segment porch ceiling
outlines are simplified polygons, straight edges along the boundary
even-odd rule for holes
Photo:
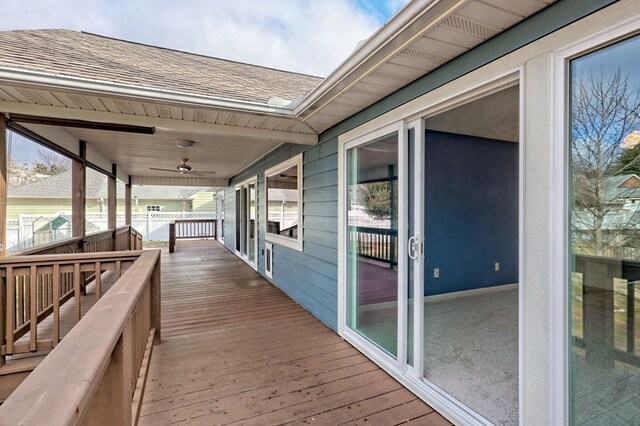
[[[321,84],[309,94],[296,109],[303,121],[318,132],[323,131],[419,78],[537,12],[556,0],[416,0],[411,2],[388,23],[373,35]]]
[[[182,176],[176,173],[149,170],[151,167],[173,169],[180,163],[180,158],[189,158],[189,164],[196,170],[217,172],[205,177],[217,179],[208,184],[226,185],[226,181],[244,168],[282,143],[313,144],[317,142],[317,134],[294,117],[276,113],[270,114],[188,106],[169,102],[148,101],[65,92],[54,92],[44,88],[13,86],[0,82],[0,112],[7,114],[26,114],[34,116],[151,127],[155,128],[155,135],[146,135],[66,127],[61,128],[76,139],[83,140],[92,148],[113,164],[117,164],[123,173],[133,176],[160,177],[167,178],[166,184],[174,184],[182,178],[203,177],[194,175]],[[194,148],[180,149],[175,144],[176,139],[189,139],[195,141]],[[40,134],[44,126],[24,125]]]

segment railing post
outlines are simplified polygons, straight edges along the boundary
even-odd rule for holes
[[[111,361],[102,379],[87,413],[86,417],[82,420],[82,424],[101,425],[131,425],[131,403],[132,395],[129,390],[129,399],[127,402],[127,389],[131,389],[130,380],[126,375],[127,368],[125,352],[127,349],[124,340],[126,340],[124,334],[119,340],[114,349],[111,356]]]
[[[150,305],[151,328],[155,328],[154,345],[159,344],[161,340],[161,257],[159,254],[150,280],[150,299],[151,307]]]
[[[176,237],[175,230],[175,225],[176,227],[175,221],[171,221],[169,225],[169,253],[173,253],[175,249],[175,241]]]
[[[73,237],[79,237],[84,238],[86,233],[85,222],[86,198],[86,145],[84,141],[80,141],[79,148],[81,160],[72,160],[72,221]]]
[[[7,202],[7,166],[8,162],[7,155],[6,118],[3,114],[0,114],[0,257],[4,257],[6,254],[6,224]]]
[[[131,204],[132,198],[131,183],[131,176],[125,186],[125,225],[132,225],[132,208]]]
[[[7,304],[6,279],[4,278],[0,278],[0,346],[5,344],[6,331],[6,327],[5,323],[6,319],[6,308]],[[5,365],[5,355],[0,355],[0,366]]]

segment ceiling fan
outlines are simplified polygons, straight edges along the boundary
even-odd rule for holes
[[[179,173],[184,175],[189,174],[199,175],[212,174],[217,174],[213,171],[196,171],[192,169],[193,168],[186,163],[190,160],[187,158],[181,158],[182,164],[180,164],[174,169],[150,168],[150,170],[162,171]]]

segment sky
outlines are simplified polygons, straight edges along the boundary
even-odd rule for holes
[[[0,30],[46,28],[61,28],[86,31],[112,37],[292,71],[325,77],[339,65],[355,48],[360,40],[367,38],[404,6],[405,0],[140,0],[3,0]]]
[[[148,44],[324,77],[337,67],[356,47],[359,41],[366,39],[400,10],[408,0],[156,0],[3,0],[0,30],[51,28],[62,28],[88,32]],[[34,161],[41,146],[14,134],[12,138],[11,158],[17,162]]]

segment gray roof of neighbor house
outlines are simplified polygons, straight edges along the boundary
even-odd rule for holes
[[[622,175],[610,176],[606,178],[604,192],[605,200],[610,201],[617,199],[623,200],[629,198],[640,198],[640,188],[636,187],[623,187],[621,186],[632,178],[639,179],[637,175],[633,174],[626,174]]]
[[[308,93],[322,82],[323,78],[163,48],[116,39],[89,33],[60,29],[42,29],[38,30],[17,30],[0,32],[0,66],[47,72],[74,77],[160,89],[230,99],[244,100],[266,104],[273,96],[289,100]]]
[[[67,171],[46,178],[16,186],[10,186],[8,189],[8,198],[71,198],[72,194],[71,189],[71,171]],[[204,187],[184,186],[134,186],[132,194],[140,199],[161,200],[174,200],[191,199],[198,192],[207,188]],[[104,176],[96,172],[88,172],[86,182],[86,190],[88,198],[107,198],[107,181]],[[119,181],[118,185],[122,185]]]

